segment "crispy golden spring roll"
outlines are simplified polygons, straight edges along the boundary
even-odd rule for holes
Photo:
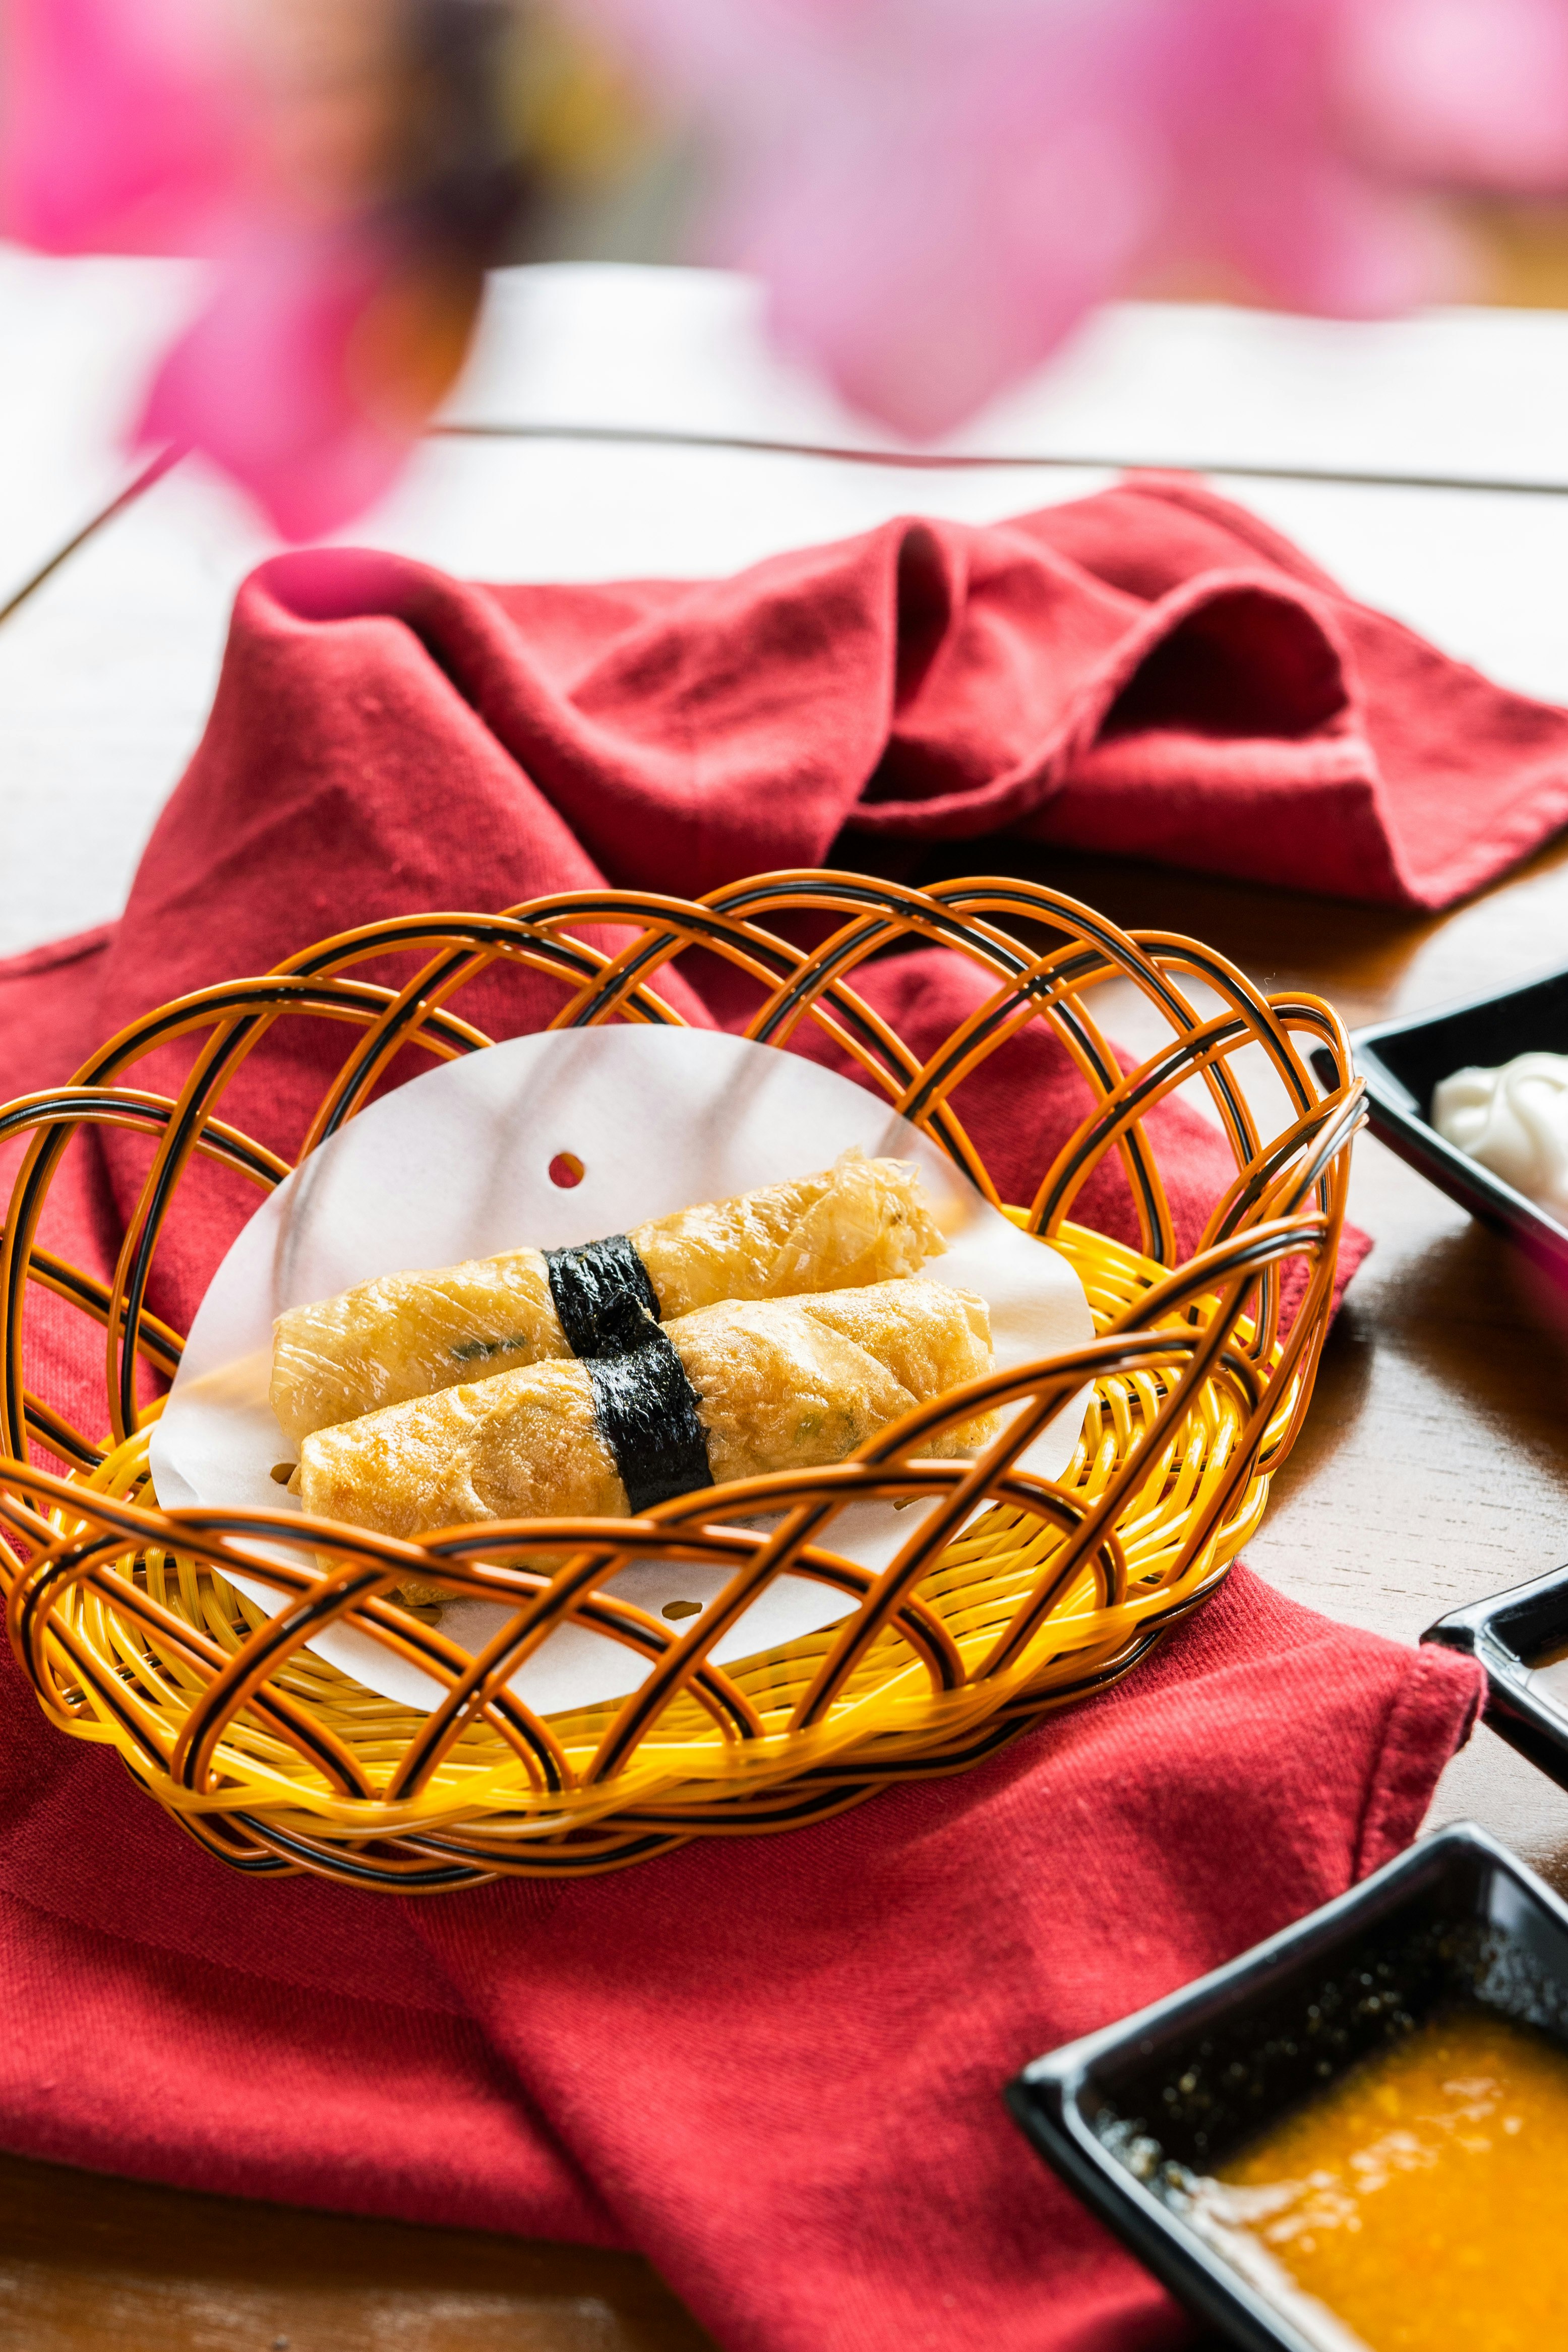
[[[815,1297],[718,1304],[668,1323],[645,1348],[613,1360],[550,1361],[405,1402],[305,1437],[298,1482],[305,1510],[402,1537],[489,1518],[627,1515],[669,1495],[763,1473],[836,1463],[908,1411],[993,1368],[988,1307],[977,1296],[920,1277]],[[984,1414],[931,1443],[936,1455],[969,1452],[994,1434],[996,1416]],[[429,1588],[408,1585],[406,1598],[430,1598]]]
[[[945,1247],[910,1163],[868,1159],[853,1147],[828,1171],[646,1223],[628,1234],[563,1251],[518,1250],[437,1270],[385,1275],[319,1304],[289,1309],[276,1323],[270,1402],[286,1436],[297,1445],[310,1433],[382,1407],[549,1360],[611,1353],[639,1337],[643,1309],[667,1322],[718,1302],[833,1291],[908,1275]]]

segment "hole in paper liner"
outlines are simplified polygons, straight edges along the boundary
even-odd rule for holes
[[[559,1152],[549,1162],[548,1173],[552,1182],[561,1189],[573,1189],[583,1181],[585,1171],[584,1163],[578,1156],[570,1152]]]

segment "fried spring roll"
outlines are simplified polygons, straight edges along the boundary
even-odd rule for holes
[[[647,1222],[612,1242],[547,1254],[526,1248],[432,1271],[386,1275],[316,1305],[289,1309],[275,1324],[271,1406],[287,1437],[297,1445],[310,1433],[380,1408],[550,1360],[615,1351],[593,1319],[630,1306],[668,1321],[721,1301],[835,1291],[909,1275],[945,1248],[910,1164],[888,1159],[869,1160],[853,1147],[829,1171]]]
[[[989,1310],[979,1297],[923,1278],[791,1299],[720,1303],[665,1325],[662,1337],[698,1424],[696,1467],[678,1417],[662,1432],[657,1413],[628,1435],[619,1383],[658,1382],[662,1344],[605,1363],[559,1360],[391,1406],[304,1439],[299,1482],[304,1510],[402,1537],[489,1518],[626,1516],[663,1495],[770,1472],[835,1463],[916,1406],[992,1369]],[[996,1416],[982,1415],[931,1443],[931,1454],[967,1453],[994,1434]],[[661,1433],[679,1460],[660,1476]],[[405,1586],[406,1598],[430,1598],[427,1587]]]

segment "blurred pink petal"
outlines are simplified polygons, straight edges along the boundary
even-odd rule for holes
[[[723,175],[710,226],[714,255],[758,272],[767,283],[774,334],[788,352],[823,371],[851,403],[912,436],[942,432],[1041,360],[1089,307],[1115,287],[1150,235],[1162,189],[1142,117],[1151,76],[1137,59],[1134,89],[1117,79],[1127,14],[1148,15],[1143,0],[1043,6],[1027,0],[583,0],[583,7],[674,98],[698,113],[720,154]]]
[[[1386,172],[1431,184],[1528,194],[1559,192],[1568,182],[1568,0],[1347,0],[1342,69],[1343,96],[1361,137]]]
[[[723,165],[711,236],[721,256],[760,272],[767,285],[775,332],[790,352],[818,366],[850,401],[896,429],[922,437],[950,429],[1047,356],[1093,303],[1131,285],[1201,268],[1256,298],[1350,316],[1385,314],[1433,290],[1440,247],[1425,216],[1346,133],[1344,42],[1383,10],[1458,8],[1468,0],[576,0],[702,127]],[[1474,5],[1538,13],[1549,0],[1474,0]]]
[[[1165,205],[1144,260],[1167,268],[1194,263],[1214,267],[1241,292],[1296,310],[1354,318],[1387,315],[1435,290],[1445,256],[1424,212],[1346,146],[1338,90],[1341,0],[1175,0],[1169,7],[1158,135],[1165,161]],[[1380,5],[1382,0],[1351,0],[1354,6]]]
[[[234,186],[242,112],[235,57],[225,37],[230,11],[218,0],[11,0],[5,15],[6,83],[0,135],[0,232],[47,252],[208,250]]]
[[[213,256],[217,273],[209,305],[164,358],[144,407],[140,437],[201,451],[248,489],[285,537],[312,537],[349,520],[390,485],[460,361],[479,295],[481,259],[514,194],[506,149],[495,139],[489,71],[503,23],[499,0],[8,0],[6,108],[0,193],[8,231],[48,250],[177,249]]]
[[[374,370],[363,362],[366,330],[395,276],[398,257],[379,236],[347,230],[257,236],[226,259],[213,300],[163,361],[139,428],[142,441],[174,443],[203,453],[252,493],[283,537],[298,540],[331,531],[360,512],[388,488],[409,454],[422,420],[415,407],[399,416],[375,399]]]

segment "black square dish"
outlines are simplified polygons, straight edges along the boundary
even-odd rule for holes
[[[1463,1823],[1426,1838],[1355,1888],[1216,1971],[1127,2019],[1033,2062],[1005,2090],[1013,2114],[1039,2151],[1099,2218],[1203,2321],[1250,2352],[1318,2352],[1290,2317],[1182,2215],[1177,2184],[1182,2169],[1203,2174],[1346,2071],[1455,2000],[1474,2000],[1568,2042],[1568,1906],[1479,1829]]]
[[[1439,1082],[1465,1066],[1495,1067],[1527,1051],[1568,1052],[1568,969],[1515,988],[1411,1018],[1373,1025],[1352,1034],[1355,1066],[1366,1083],[1370,1127],[1390,1148],[1477,1217],[1508,1234],[1560,1278],[1568,1281],[1568,1231],[1537,1204],[1437,1134],[1428,1121],[1434,1090]]]
[[[1568,1788],[1568,1566],[1447,1615],[1430,1626],[1421,1638],[1473,1654],[1486,1671],[1488,1688],[1484,1717],[1492,1728],[1562,1785]]]

